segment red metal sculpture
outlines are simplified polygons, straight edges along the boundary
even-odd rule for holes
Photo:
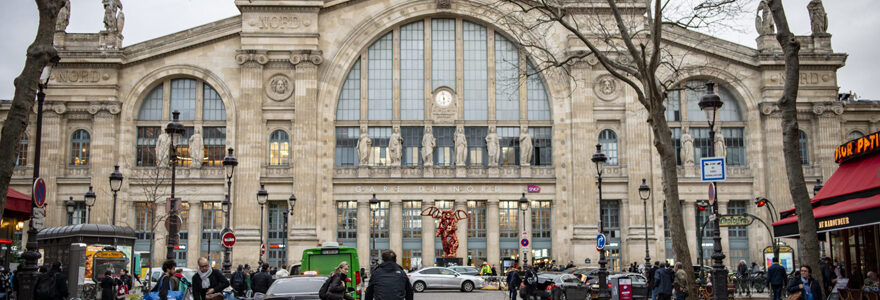
[[[422,209],[421,216],[429,216],[440,220],[435,236],[441,238],[444,253],[443,257],[455,257],[455,254],[459,246],[459,242],[456,236],[457,226],[457,222],[462,220],[469,219],[468,213],[462,210],[442,210],[436,207],[432,206]]]

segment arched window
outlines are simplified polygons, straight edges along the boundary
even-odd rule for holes
[[[864,134],[861,132],[857,130],[853,130],[855,131],[851,131],[848,135],[848,140],[852,140],[864,137]]]
[[[71,152],[70,165],[77,166],[85,166],[89,164],[90,140],[90,134],[85,130],[81,129],[74,132],[71,138]]]
[[[495,124],[502,154],[497,164],[504,166],[519,165],[518,141],[520,130],[528,119],[525,133],[531,136],[533,143],[531,166],[552,165],[552,120],[550,98],[544,80],[514,41],[494,28],[459,18],[427,18],[406,23],[382,33],[356,57],[342,84],[336,109],[336,166],[357,166],[357,139],[363,132],[372,139],[369,163],[376,166],[391,164],[386,151],[389,130],[396,121],[405,121],[400,132],[405,133],[402,166],[417,166],[431,163],[435,166],[455,166],[454,137],[457,126],[437,126],[432,128],[436,144],[431,162],[422,162],[417,151],[421,151],[422,141],[413,139],[424,137],[427,126],[435,124],[435,119],[446,121],[467,121],[465,132],[468,143],[467,165],[488,165],[496,163],[488,161],[486,138],[491,124]],[[434,99],[438,89],[448,90],[452,95],[451,103]],[[361,132],[365,122],[368,128]]]
[[[180,166],[188,166],[192,164],[189,145],[191,137],[196,133],[201,134],[204,153],[202,166],[213,167],[222,166],[222,160],[226,153],[226,109],[219,93],[211,86],[202,80],[190,78],[165,79],[146,95],[139,109],[137,116],[136,166],[156,166],[155,148],[157,140],[163,132],[164,126],[171,118],[171,112],[175,110],[180,111],[180,119],[185,127],[185,132],[175,144]]]
[[[801,130],[799,130],[799,140],[800,152],[802,159],[802,164],[804,165],[808,165],[810,164],[809,155],[809,145],[807,136],[805,132]]]
[[[602,147],[602,151],[607,157],[606,165],[618,165],[618,151],[617,136],[614,130],[606,129],[601,131],[598,138],[598,142]]]
[[[270,159],[269,164],[271,166],[287,166],[289,163],[289,136],[285,131],[281,130],[276,130],[270,135],[269,144],[269,155]]]
[[[699,162],[701,158],[712,156],[715,143],[709,139],[709,130],[705,113],[700,109],[698,104],[702,96],[706,94],[706,80],[690,80],[670,90],[664,103],[666,109],[666,118],[673,133],[673,142],[678,154],[681,150],[682,127],[688,127],[687,133],[693,138],[694,161]],[[721,109],[717,112],[715,128],[724,138],[727,164],[731,166],[743,166],[747,164],[745,144],[745,124],[740,107],[739,102],[727,85],[716,81],[714,92],[720,97],[723,103]],[[680,162],[680,157],[675,158]]]

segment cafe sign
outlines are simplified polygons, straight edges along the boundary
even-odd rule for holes
[[[752,218],[747,216],[720,216],[718,220],[720,227],[743,226],[749,226],[752,222]]]
[[[838,164],[872,153],[880,153],[880,131],[849,141],[837,147],[835,151],[835,160]]]

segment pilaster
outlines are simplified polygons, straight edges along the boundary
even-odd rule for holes
[[[487,202],[487,217],[486,221],[487,233],[498,233],[500,225],[499,204],[498,199],[489,199]],[[487,234],[487,260],[491,263],[496,263],[500,261],[500,236],[497,234]]]
[[[434,221],[431,216],[422,216],[422,263],[423,267],[434,266],[435,254],[434,247],[435,249],[434,240],[435,232]],[[434,199],[425,198],[423,201],[422,207],[423,209],[434,205]]]
[[[111,224],[113,215],[113,195],[110,189],[108,178],[116,162],[114,149],[118,143],[116,133],[118,131],[116,127],[115,116],[112,112],[120,112],[117,106],[112,111],[104,110],[100,104],[95,103],[90,106],[89,111],[96,111],[93,115],[93,122],[91,135],[90,154],[89,163],[90,173],[92,177],[91,183],[97,196],[97,200],[95,205],[92,209],[93,216],[92,221],[94,223]],[[117,225],[123,224],[119,216],[118,212],[121,208],[121,205],[117,202]],[[61,159],[68,162],[69,159]]]
[[[834,161],[834,151],[843,139],[841,131],[841,115],[844,110],[841,102],[830,102],[832,103],[814,104],[813,108],[813,112],[818,118],[817,134],[813,139],[816,144],[816,157],[822,171],[822,178],[827,179],[837,169],[837,165]]]
[[[458,258],[463,258],[463,261],[466,265],[467,261],[467,257],[468,241],[467,237],[468,225],[468,221],[469,220],[465,219],[457,222],[457,227],[456,236],[459,242],[459,246],[455,254]],[[460,199],[455,199],[454,209],[457,210],[467,211],[467,203],[466,199]]]
[[[390,216],[389,220],[390,230],[390,239],[389,243],[390,249],[396,253],[400,257],[402,257],[402,235],[403,225],[401,220],[403,220],[402,211],[402,202],[398,199],[392,199],[390,203]]]
[[[360,230],[357,231],[357,250],[361,266],[360,267],[368,269],[370,268],[370,249],[371,219],[369,202],[365,199],[359,199],[357,203],[357,214],[358,220],[357,226]]]
[[[263,67],[269,61],[265,51],[249,50],[238,50],[235,56],[235,60],[240,66],[241,77],[240,86],[240,96],[236,104],[237,121],[236,140],[238,145],[226,145],[235,148],[235,154],[239,163],[233,178],[233,192],[235,196],[231,212],[238,241],[243,247],[259,251],[259,209],[253,209],[259,207],[255,195],[259,187],[263,147],[263,121],[262,117],[263,77]]]
[[[320,51],[302,51],[291,55],[290,60],[295,66],[294,90],[295,116],[293,127],[291,164],[293,164],[293,190],[298,200],[294,214],[290,219],[291,223],[290,230],[291,247],[295,260],[300,256],[303,248],[311,247],[317,243],[317,221],[318,217],[317,196],[319,192],[318,175],[319,170],[332,170],[332,165],[318,165],[319,158],[318,143],[318,115],[314,112],[318,110],[317,99],[317,66],[323,62]]]
[[[194,269],[197,268],[197,260],[201,255],[200,249],[201,245],[201,221],[202,207],[201,202],[189,201],[190,206],[188,222],[187,221],[186,227],[188,232],[187,249],[187,267]],[[233,258],[234,258],[235,251],[233,251]]]

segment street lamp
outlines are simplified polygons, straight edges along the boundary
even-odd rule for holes
[[[73,215],[75,208],[76,203],[73,201],[73,197],[71,196],[65,203],[67,214],[68,212],[68,218],[69,220],[68,225],[73,225]]]
[[[264,184],[260,183],[260,189],[257,193],[257,200],[260,207],[260,250],[259,261],[261,266],[263,261],[263,255],[262,251],[263,243],[263,210],[264,206],[268,199],[268,192],[264,188]]]
[[[519,206],[519,210],[521,211],[522,217],[522,231],[525,232],[526,230],[526,219],[525,212],[530,208],[530,203],[525,196],[525,193],[522,193],[522,195],[518,202]],[[527,251],[522,251],[521,256],[522,254],[522,265],[525,267],[528,261],[527,255]],[[527,249],[523,246],[523,250]]]
[[[766,207],[771,216],[771,224],[777,222],[779,216],[775,207],[772,202],[768,199],[763,197],[758,197],[754,200],[757,207]],[[774,257],[779,257],[779,242],[778,238],[775,238],[773,247],[774,253]],[[773,232],[771,230],[771,239],[772,237]],[[814,187],[814,191],[816,190]]]
[[[371,246],[370,250],[371,266],[371,275],[372,273],[372,267],[378,264],[378,257],[374,257],[373,252],[376,248],[375,243],[375,238],[374,234],[376,222],[375,221],[375,211],[374,207],[378,207],[379,202],[376,197],[376,194],[374,193],[369,201],[371,217],[370,222],[371,222],[370,231]]]
[[[171,260],[175,258],[174,248],[179,242],[179,230],[177,206],[178,199],[175,196],[176,175],[177,153],[175,143],[178,137],[185,133],[184,125],[180,122],[179,118],[180,112],[175,109],[172,113],[172,120],[168,122],[165,129],[165,133],[169,135],[170,139],[169,148],[169,156],[171,167],[171,176],[170,199],[167,201],[171,201],[170,206],[169,219],[170,223],[167,241],[166,259]]]
[[[600,267],[598,273],[599,282],[598,300],[606,300],[611,299],[611,294],[607,285],[607,281],[608,273],[606,267],[607,262],[604,249],[599,251],[600,255],[599,261]],[[601,144],[596,144],[596,151],[592,156],[591,161],[595,163],[597,173],[598,195],[600,205],[602,201],[602,174],[604,165],[607,160],[606,155],[601,150]],[[601,234],[602,230],[601,221],[600,220],[598,230]]]
[[[647,201],[651,194],[651,189],[646,183],[646,179],[642,178],[642,183],[639,187],[638,190],[640,198],[643,200],[644,215],[645,229],[645,248],[646,252],[645,261],[645,269],[648,269],[650,265],[649,244],[648,239],[648,233],[647,210]],[[651,297],[650,296],[646,296],[646,299]]]
[[[38,267],[37,262],[42,256],[38,250],[37,236],[38,231],[34,226],[34,221],[33,214],[35,206],[35,202],[32,195],[30,218],[27,234],[26,250],[20,257],[25,261],[22,265],[21,280],[21,295],[22,299],[29,299],[33,298],[33,293],[36,281]],[[44,90],[48,85],[50,75],[53,67],[60,61],[60,57],[55,54],[44,67],[40,76],[38,84],[37,101],[37,117],[33,177],[32,179],[34,184],[40,176],[40,162],[42,126],[42,114],[45,98]]]
[[[228,148],[228,153],[226,157],[224,157],[223,164],[225,170],[227,181],[227,194],[222,205],[225,221],[225,226],[223,230],[225,232],[231,231],[230,224],[230,218],[229,214],[231,206],[231,178],[233,177],[235,168],[238,163],[236,158],[233,153],[234,151],[232,147]],[[231,278],[231,263],[230,259],[231,253],[231,247],[225,247],[224,251],[223,266],[223,273],[227,278]]]
[[[715,299],[728,299],[727,288],[727,272],[723,264],[725,256],[722,252],[719,219],[719,213],[717,197],[717,183],[712,186],[715,188],[714,195],[714,199],[711,198],[714,217],[713,248],[713,252],[712,257],[713,261],[713,271],[712,282],[715,287],[721,287],[713,289]],[[705,112],[709,128],[709,134],[710,144],[714,144],[715,136],[714,126],[716,122],[717,111],[724,105],[721,99],[714,91],[714,83],[710,81],[706,83],[707,93],[701,99],[699,103],[699,108]],[[710,156],[714,156],[714,145],[710,148]]]
[[[85,194],[84,197],[85,203],[87,207],[87,223],[90,223],[91,214],[90,211],[91,207],[95,204],[96,200],[96,195],[93,191],[93,188],[90,184],[89,189]]]
[[[282,265],[286,265],[287,260],[288,244],[288,221],[289,223],[288,216],[293,216],[293,210],[295,206],[297,200],[295,195],[292,193],[288,200],[288,204],[287,209],[284,213],[284,240],[283,238],[284,246],[284,260]]]
[[[122,174],[119,170],[119,165],[114,165],[114,171],[110,174],[109,179],[110,187],[113,194],[113,202],[112,225],[115,226],[116,222],[117,193],[121,189],[122,183],[124,178]]]

